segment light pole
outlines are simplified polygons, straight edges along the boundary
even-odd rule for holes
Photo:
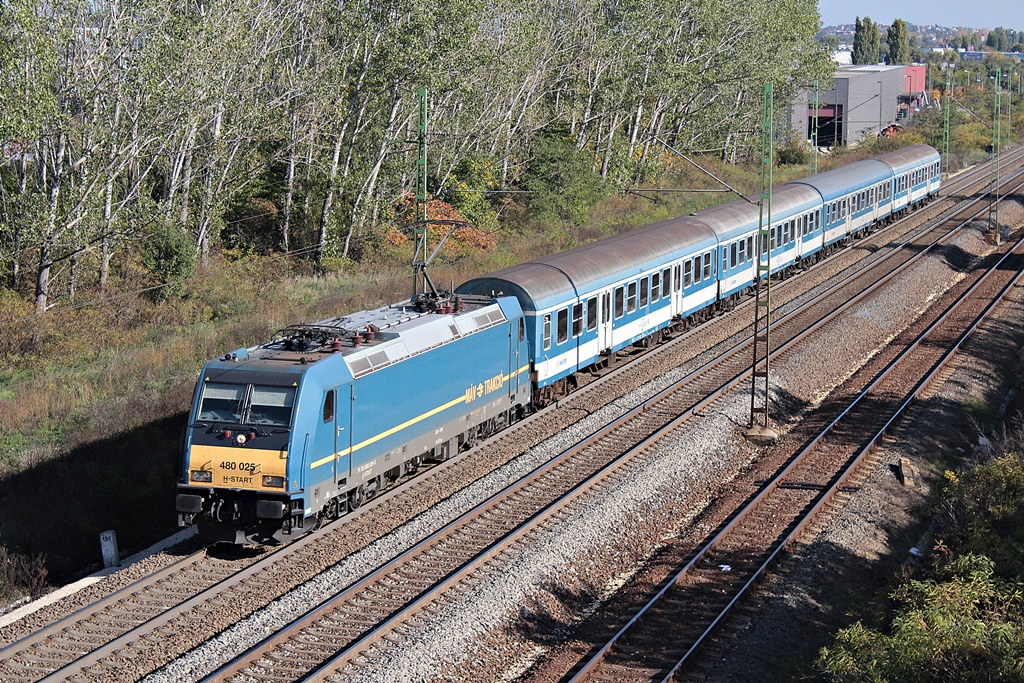
[[[878,81],[879,87],[879,109],[878,126],[879,136],[881,136],[882,130],[882,89],[883,85],[881,80]]]
[[[995,176],[993,186],[993,196],[990,208],[990,227],[994,243],[1001,244],[1002,234],[999,223],[999,193],[1000,171],[999,164],[1001,108],[1001,69],[997,66],[995,79],[994,100],[993,143],[993,159],[995,171]]]

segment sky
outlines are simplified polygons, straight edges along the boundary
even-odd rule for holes
[[[905,0],[895,3],[890,0],[818,0],[818,6],[824,26],[854,23],[856,17],[868,16],[877,23],[889,25],[898,17],[909,23],[939,25],[949,27],[992,28],[999,26],[1024,31],[1024,0]]]

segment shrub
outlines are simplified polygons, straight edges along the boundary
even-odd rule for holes
[[[194,267],[194,246],[190,237],[183,231],[167,225],[163,230],[158,230],[142,243],[140,254],[143,263],[160,286],[149,291],[148,296],[155,301],[163,301],[172,296],[180,296],[183,289],[182,282],[190,276]]]

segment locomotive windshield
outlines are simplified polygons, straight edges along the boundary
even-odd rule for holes
[[[296,387],[278,387],[237,384],[215,383],[210,382],[204,385],[196,420],[224,423],[284,427],[289,427]]]

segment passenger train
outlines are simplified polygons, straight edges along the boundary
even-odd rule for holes
[[[770,251],[771,273],[783,275],[818,259],[935,196],[940,186],[940,157],[933,148],[919,144],[773,188],[770,233],[758,242],[759,206],[744,200],[736,200],[472,279],[450,292],[420,296],[382,308],[285,328],[265,344],[237,350],[206,364],[201,373],[185,435],[176,503],[180,526],[197,525],[203,537],[235,543],[278,543],[355,508],[426,460],[443,461],[574,389],[580,373],[610,367],[617,352],[631,346],[647,346],[731,307],[754,285],[758,258]]]

